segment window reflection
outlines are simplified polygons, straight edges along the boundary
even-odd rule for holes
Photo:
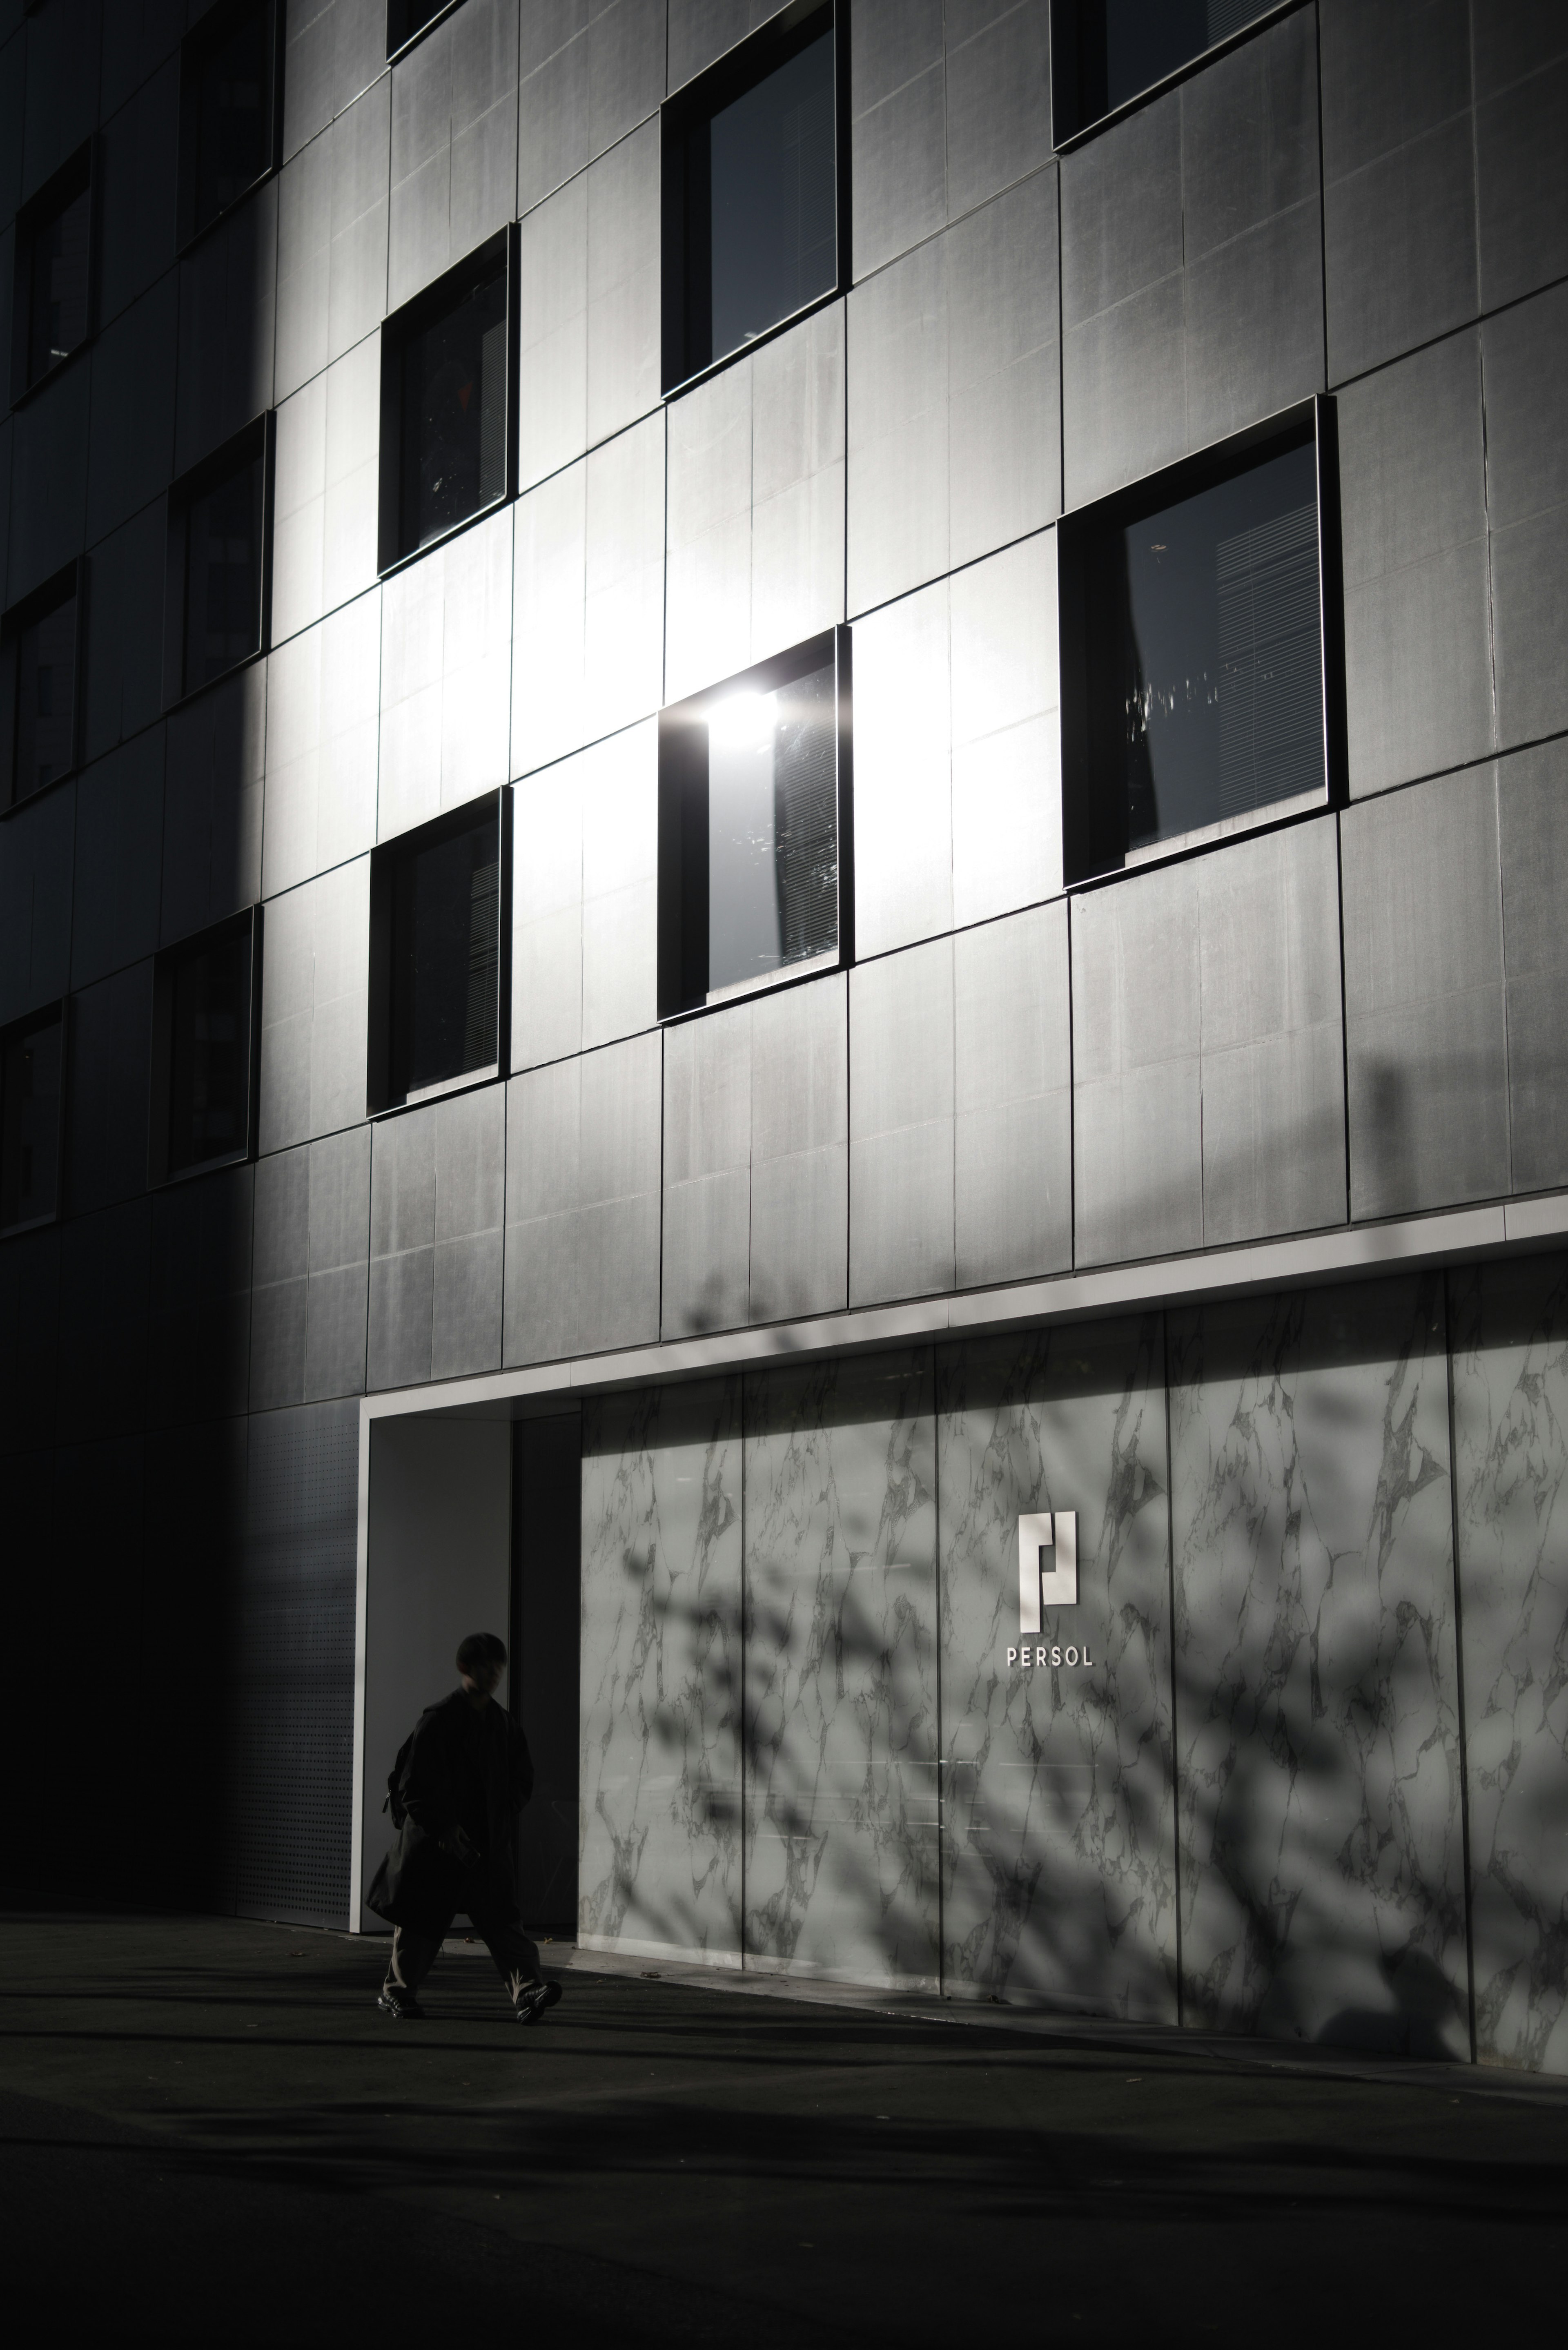
[[[400,553],[412,552],[505,494],[506,349],[504,268],[501,267],[409,332],[402,351],[403,464]]]
[[[0,1048],[0,1229],[9,1229],[53,1215],[57,1202],[62,1029],[57,1012],[9,1030]]]
[[[198,230],[231,205],[271,167],[274,44],[270,6],[259,5],[247,12],[224,38],[209,49],[198,63],[195,115],[194,229]]]
[[[836,953],[837,940],[836,757],[835,675],[831,662],[770,693],[741,692],[716,702],[708,718],[708,1000],[790,967]]]
[[[500,817],[494,811],[476,825],[396,851],[391,901],[390,1025],[391,1099],[411,1099],[422,1091],[495,1064],[498,1053],[500,946]]]
[[[187,691],[217,676],[261,648],[264,463],[260,450],[190,501],[186,522],[186,595],[183,684]]]
[[[1079,0],[1077,18],[1078,66],[1077,127],[1083,127],[1158,83],[1255,19],[1270,0]]]
[[[710,127],[711,358],[721,358],[832,289],[836,280],[833,35],[826,29],[796,56],[713,115]]]
[[[1090,558],[1091,771],[1118,799],[1129,854],[1323,787],[1324,775],[1315,455],[1310,443],[1258,462],[1197,494],[1136,519],[1106,525]]]
[[[74,758],[78,603],[74,592],[20,630],[16,639],[14,797],[21,800],[70,770]]]
[[[28,317],[27,380],[36,381],[84,341],[88,329],[90,193],[86,187],[34,231],[31,247]]]
[[[174,967],[171,994],[169,1167],[173,1171],[238,1154],[246,1148],[248,1130],[249,1008],[251,939],[247,929],[182,956]]]

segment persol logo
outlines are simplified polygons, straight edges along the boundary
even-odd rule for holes
[[[1022,1513],[1018,1520],[1019,1608],[1022,1646],[1008,1648],[1007,1661],[1023,1668],[1093,1665],[1086,1645],[1033,1645],[1028,1637],[1041,1632],[1043,1608],[1076,1606],[1078,1575],[1075,1512]]]

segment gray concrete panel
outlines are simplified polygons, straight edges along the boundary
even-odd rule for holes
[[[508,507],[393,576],[382,588],[381,694],[377,837],[384,839],[502,785],[507,780],[512,649],[513,515]]]
[[[1112,1262],[1199,1247],[1203,1236],[1201,1049],[1202,1027],[1197,870],[1189,863],[1155,870],[1075,900],[1072,910],[1075,1261],[1080,1263]]]
[[[772,0],[668,0],[668,87],[673,92],[775,14]]]
[[[263,757],[268,714],[267,678],[265,666],[256,662],[174,712],[169,723],[163,810],[162,880],[159,928],[160,944],[185,937],[254,901],[260,894],[263,827]]]
[[[277,648],[266,663],[266,771],[263,892],[269,898],[367,850],[376,837],[381,608],[380,592],[374,589]]]
[[[306,0],[306,5],[288,5],[284,74],[284,155],[290,158],[356,99],[384,69],[387,22],[385,0]]]
[[[742,1004],[670,1028],[666,1035],[664,1059],[661,1333],[667,1337],[746,1324],[748,1310],[752,1076],[752,1007]]]
[[[112,115],[178,51],[188,12],[184,0],[125,0],[125,5],[109,8],[101,28],[100,68],[100,105],[105,119]],[[12,13],[19,17],[20,9],[14,7]]]
[[[85,670],[85,756],[93,759],[152,722],[163,706],[163,602],[167,558],[165,509],[157,502],[94,548],[89,557]]]
[[[1561,650],[1568,635],[1568,556],[1563,531],[1568,514],[1568,431],[1562,390],[1568,356],[1568,290],[1559,286],[1487,322],[1482,331],[1482,370],[1485,403],[1488,518],[1490,525],[1498,738],[1504,747],[1568,728],[1568,683]]]
[[[376,329],[386,310],[390,81],[385,75],[286,166],[279,182],[276,388],[281,400]]]
[[[396,308],[514,216],[517,187],[517,0],[467,0],[392,70],[389,307]]]
[[[946,77],[942,0],[863,0],[850,16],[853,256],[857,277],[867,275],[940,229],[946,222]]]
[[[180,265],[179,359],[174,469],[181,473],[272,405],[275,395],[275,335],[276,307],[277,182],[270,180],[243,201],[196,245]]]
[[[65,1180],[70,1211],[78,1214],[142,1192],[146,1186],[152,979],[151,959],[82,991],[71,1000],[71,1041],[67,1084]]]
[[[854,630],[856,759],[855,786],[857,951],[864,957],[948,931],[952,927],[952,708],[950,583],[944,579],[857,623]]]
[[[1503,1195],[1510,1189],[1510,1148],[1496,774],[1490,764],[1351,808],[1341,819],[1352,1215],[1360,1218]]]
[[[1509,1105],[1512,1186],[1517,1192],[1568,1184],[1568,934],[1562,915],[1568,895],[1568,745],[1560,741],[1501,760],[1498,769],[1503,940],[1507,1010]]]
[[[63,367],[56,380],[41,388],[13,419],[10,473],[9,556],[5,594],[13,603],[73,558],[83,546],[88,472],[90,361],[84,355]]]
[[[101,323],[114,318],[171,266],[174,259],[180,71],[173,56],[104,125],[98,156],[101,180],[99,317]]]
[[[151,1211],[147,1199],[135,1199],[105,1212],[72,1218],[60,1233],[56,1307],[61,1433],[80,1429],[68,1399],[89,1381],[95,1392],[113,1393],[120,1401],[114,1419],[117,1430],[144,1425],[148,1399],[148,1325],[151,1269]]]
[[[1175,1714],[1183,2016],[1186,2022],[1296,2042],[1352,2037],[1358,2048],[1461,2060],[1469,2053],[1448,1398],[1440,1283],[1410,1279],[1199,1309],[1171,1317],[1168,1338],[1175,1617]]]
[[[260,1147],[264,1153],[361,1122],[365,1115],[369,915],[369,859],[361,858],[271,901],[267,908],[262,1008]]]
[[[16,1236],[0,1253],[0,1451],[12,1455],[49,1445],[54,1440],[57,1367],[59,1338],[59,1263],[62,1235],[55,1227]]]
[[[92,351],[92,390],[87,501],[87,537],[96,542],[168,488],[173,467],[178,280],[171,271],[96,338]]]
[[[952,915],[955,924],[968,924],[1054,894],[1062,886],[1060,747],[1055,532],[1046,530],[955,576],[949,584],[951,656],[951,789]],[[920,723],[935,724],[938,713],[919,708]]]
[[[665,0],[541,0],[522,12],[520,36],[519,163],[518,208],[522,214],[657,111],[664,91],[666,26]]]
[[[954,991],[952,942],[943,940],[857,967],[850,975],[850,1305],[949,1289],[954,1283]]]
[[[505,1098],[504,1087],[494,1084],[436,1105],[431,1377],[441,1378],[497,1367],[501,1359],[504,1186]]]
[[[254,1181],[253,1168],[241,1165],[152,1194],[148,1399],[149,1423],[190,1425],[244,1413],[247,1398]]]
[[[956,1283],[961,1289],[1058,1271],[1072,1262],[1072,1103],[1067,910],[1061,901],[960,933],[953,941],[954,993]]]
[[[362,1391],[366,1382],[368,1292],[368,1252],[372,1146],[372,1129],[361,1127],[312,1144],[309,1154],[309,1231],[306,1334],[304,1362],[305,1391],[307,1400]]]
[[[1568,274],[1568,151],[1560,133],[1568,108],[1568,25],[1555,7],[1501,9],[1483,6],[1472,10],[1476,88],[1475,130],[1477,158],[1480,307],[1489,311]]]
[[[1046,161],[1052,154],[1049,9],[1046,0],[966,0],[966,5],[946,8],[947,63],[946,144],[949,217],[954,219]]]
[[[0,213],[8,221],[14,216],[21,196],[26,41],[19,29],[0,48]]]
[[[7,1021],[65,993],[68,983],[72,910],[72,889],[76,785],[67,782],[15,813],[0,829],[0,1020]]]
[[[1477,304],[1475,182],[1467,0],[1325,0],[1322,9],[1322,89],[1329,375],[1336,383],[1456,328],[1475,315]]]
[[[260,1159],[255,1169],[249,1393],[250,1409],[260,1411],[297,1403],[304,1399],[306,1335],[310,1149],[303,1148]]]
[[[372,336],[279,406],[277,412],[274,511],[272,640],[278,644],[375,584],[378,562],[379,400],[379,340]]]
[[[164,732],[157,726],[86,771],[78,780],[72,933],[72,985],[78,988],[151,953],[157,943],[163,819]]]
[[[514,630],[512,772],[524,775],[655,712],[660,706],[663,650],[664,414],[644,421],[525,495],[516,506]]]
[[[24,198],[41,184],[92,132],[97,123],[102,0],[56,0],[56,5],[31,16],[26,28],[26,92],[21,192]]]
[[[372,1136],[370,1240],[369,1297],[368,1384],[372,1389],[431,1378],[434,1283],[434,1236],[438,1107],[431,1107],[376,1123]]]
[[[1365,795],[1486,753],[1494,742],[1488,593],[1483,425],[1479,336],[1469,331],[1402,361],[1338,395],[1349,766],[1352,795]]]

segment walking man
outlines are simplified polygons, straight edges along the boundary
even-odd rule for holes
[[[369,1906],[395,1926],[390,1960],[378,2006],[395,2020],[422,2018],[418,1992],[457,1913],[466,1912],[501,1971],[518,2022],[532,2026],[561,1996],[560,1985],[542,1979],[538,1948],[524,1930],[519,1914],[514,1848],[516,1814],[533,1792],[533,1767],[524,1731],[493,1696],[506,1664],[506,1647],[494,1634],[476,1633],[464,1638],[455,1655],[462,1686],[422,1714],[389,1781],[389,1803],[399,1840],[381,1863],[367,1897]]]

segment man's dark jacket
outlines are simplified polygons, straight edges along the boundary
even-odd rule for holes
[[[532,1794],[534,1774],[526,1738],[505,1708],[492,1700],[477,1711],[461,1688],[421,1715],[398,1788],[405,1816],[397,1842],[381,1863],[367,1896],[368,1906],[389,1921],[421,1933],[443,1934],[456,1913],[509,1914],[516,1908],[514,1843],[517,1813]],[[441,1838],[457,1825],[462,1827],[478,1858],[465,1863],[441,1847]]]

